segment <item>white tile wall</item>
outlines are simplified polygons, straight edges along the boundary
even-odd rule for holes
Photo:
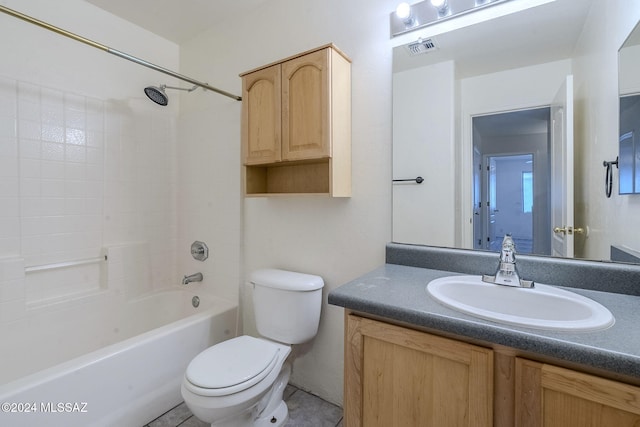
[[[107,288],[106,267],[99,264],[29,273],[24,276],[24,267],[101,257],[107,246],[119,245],[129,248],[117,275],[111,285],[131,297],[176,283],[175,252],[176,231],[175,112],[162,109],[142,99],[120,100],[101,100],[0,76],[0,256],[19,260],[22,270],[21,279],[0,277],[0,309],[2,320],[11,321],[25,314],[25,304],[45,302]]]

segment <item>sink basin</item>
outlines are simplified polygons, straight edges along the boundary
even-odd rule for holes
[[[615,320],[612,314],[607,308],[595,301],[578,294],[551,286],[536,283],[534,288],[519,288],[504,286],[483,282],[480,276],[453,276],[436,279],[428,283],[427,292],[439,302],[453,309],[478,317],[502,323],[548,330],[577,331],[593,331],[607,328],[614,324]]]

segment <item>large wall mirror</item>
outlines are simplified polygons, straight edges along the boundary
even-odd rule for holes
[[[619,157],[618,161],[619,175],[619,194],[640,194],[640,188],[640,30],[637,25],[623,45],[619,53],[620,124],[619,135]]]
[[[408,43],[396,43],[393,53],[393,242],[485,250],[494,250],[504,234],[512,234],[520,253],[617,261],[636,262],[640,243],[640,196],[622,196],[618,190],[609,199],[605,193],[605,161],[613,161],[631,148],[619,146],[619,93],[640,95],[640,51],[634,37],[628,37],[640,17],[640,6],[621,0],[605,14],[599,1],[554,0],[532,8],[449,31],[439,31],[437,25],[414,35],[435,48],[424,50],[409,49]],[[640,124],[638,120],[636,156],[640,192]],[[616,188],[624,177],[622,171],[613,170]]]

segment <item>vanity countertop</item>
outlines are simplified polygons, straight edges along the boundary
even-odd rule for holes
[[[513,348],[529,355],[537,355],[608,372],[615,375],[640,380],[640,297],[631,295],[574,288],[570,291],[589,297],[607,307],[615,316],[615,324],[605,330],[590,332],[565,332],[534,329],[507,325],[471,316],[446,307],[431,297],[426,290],[427,284],[434,279],[445,276],[462,275],[455,272],[393,264],[386,264],[328,293],[329,303],[355,311],[380,317],[476,342]]]

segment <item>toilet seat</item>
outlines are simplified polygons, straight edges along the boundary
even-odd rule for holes
[[[273,369],[277,363],[281,348],[274,343],[261,339],[248,336],[242,336],[225,341],[207,349],[194,358],[189,365],[185,374],[185,387],[194,393],[203,396],[225,396],[245,390],[262,381]]]

